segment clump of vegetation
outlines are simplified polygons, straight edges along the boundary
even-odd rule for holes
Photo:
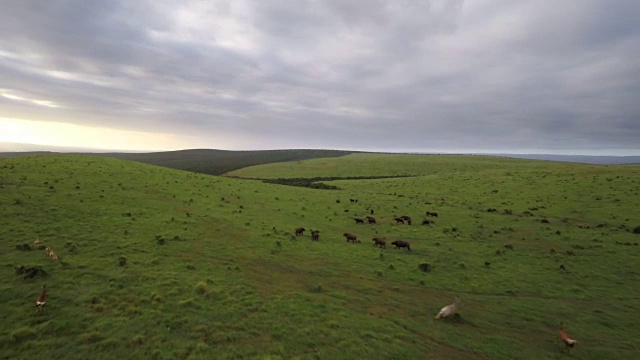
[[[29,244],[25,243],[23,244],[19,244],[15,246],[16,250],[23,251],[28,251],[32,250],[31,246]]]
[[[22,327],[18,329],[11,333],[11,338],[14,342],[18,343],[22,343],[29,340],[35,339],[37,336],[37,331],[30,327]]]
[[[637,226],[631,231],[635,234],[640,234],[640,225],[638,226]]]
[[[124,256],[120,256],[118,260],[119,267],[120,266],[122,267],[125,266],[127,262],[127,258]]]
[[[22,265],[15,268],[15,275],[20,276],[24,279],[32,279],[39,276],[46,276],[47,272],[40,266],[26,266]]]
[[[432,270],[432,266],[428,263],[422,263],[418,265],[418,269],[424,272],[430,272]]]
[[[155,238],[158,245],[164,245],[166,242],[166,238],[164,236],[160,235],[156,235],[156,237]]]
[[[208,291],[207,285],[206,283],[201,281],[196,284],[195,290],[198,295],[205,295]]]

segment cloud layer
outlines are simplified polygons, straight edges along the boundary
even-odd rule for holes
[[[0,19],[0,116],[173,134],[197,140],[211,148],[242,149],[292,148],[330,148],[393,151],[530,151],[640,154],[640,25],[640,2],[633,0],[606,1],[602,0],[532,1],[496,0],[387,1],[373,0],[256,1],[109,1],[93,2],[79,1],[17,1],[3,7]]]

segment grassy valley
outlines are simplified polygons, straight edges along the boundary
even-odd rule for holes
[[[358,154],[245,167],[217,177],[118,159],[75,155],[53,155],[0,159],[0,299],[5,306],[1,314],[0,355],[7,359],[51,357],[69,359],[132,358],[149,359],[420,359],[427,358],[468,359],[567,358],[557,336],[560,321],[579,342],[570,357],[582,359],[633,358],[640,349],[636,334],[640,331],[640,287],[637,283],[640,235],[633,232],[640,224],[640,165],[604,166],[478,156]],[[250,179],[335,178],[325,182],[338,190],[315,189],[266,183]],[[433,320],[441,307],[452,302],[455,295],[461,299],[458,317]],[[37,313],[34,305],[43,283],[50,289],[46,307]],[[412,252],[390,246],[392,240],[410,241]],[[372,237],[386,237],[387,249],[373,247]],[[357,224],[353,219],[374,216],[377,224]],[[41,247],[47,245],[60,256],[53,262]],[[394,218],[405,214],[412,218],[412,225],[397,223]],[[346,243],[344,232],[355,234],[362,243]],[[310,240],[310,229],[321,230],[318,242]],[[307,229],[302,237],[292,234],[297,226]],[[437,212],[439,217],[425,216],[426,212]]]

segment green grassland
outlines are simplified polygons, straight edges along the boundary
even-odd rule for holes
[[[303,160],[315,158],[326,158],[347,155],[354,152],[337,150],[295,149],[248,151],[235,151],[211,149],[190,149],[184,150],[144,153],[77,153],[73,155],[85,155],[114,158],[134,161],[176,169],[212,175],[220,175],[241,168],[261,164]],[[9,158],[50,154],[61,154],[46,152],[0,152],[0,158]]]
[[[47,358],[72,359],[232,359],[413,359],[436,358],[456,359],[573,358],[579,359],[634,358],[640,349],[639,235],[633,232],[640,223],[640,166],[599,166],[474,156],[353,154],[346,156],[256,166],[228,173],[233,176],[263,178],[409,176],[400,178],[328,181],[340,190],[324,190],[270,184],[255,180],[205,175],[116,159],[65,155],[0,159],[0,318],[0,357],[7,359]],[[411,241],[412,251],[373,248],[372,237]],[[462,299],[458,317],[437,321],[432,317],[456,295]],[[579,343],[569,356],[556,339],[560,320]],[[35,302],[42,284],[50,288],[46,308],[36,313]],[[32,242],[38,238],[61,257],[56,263]],[[373,209],[378,224],[356,224],[353,218],[369,215]],[[435,226],[421,226],[425,211],[436,211]],[[31,277],[15,272],[21,266],[45,270]],[[394,216],[411,215],[412,225],[395,224]],[[343,232],[355,233],[363,243],[346,243]],[[320,229],[320,242],[310,242],[309,229]],[[306,227],[304,236],[293,237],[293,228]],[[418,265],[428,263],[432,271],[422,272]]]

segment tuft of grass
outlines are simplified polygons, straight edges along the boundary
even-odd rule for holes
[[[36,339],[37,335],[37,332],[33,328],[24,326],[16,330],[11,333],[11,338],[14,342],[18,343],[22,343],[31,340]]]
[[[204,296],[208,291],[208,287],[206,283],[201,281],[196,284],[195,290],[198,295]]]

